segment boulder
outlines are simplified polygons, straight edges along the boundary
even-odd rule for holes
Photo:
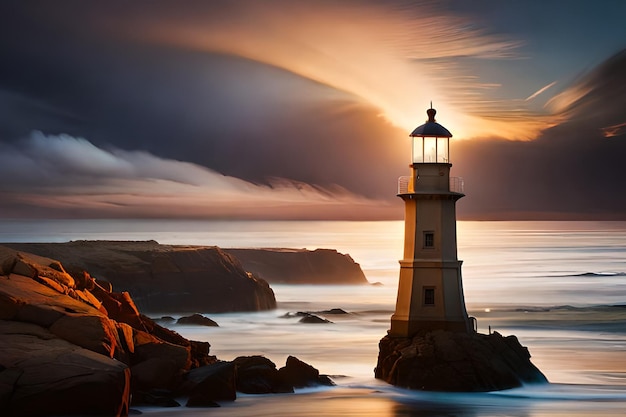
[[[132,363],[131,369],[132,377],[132,390],[143,391],[158,388],[173,389],[182,379],[183,373],[191,368],[190,346],[182,346],[164,341],[146,332],[134,329],[133,339],[135,352],[131,359]]]
[[[188,400],[186,406],[189,407],[211,407],[218,406],[217,402],[222,401],[234,401],[236,398],[236,365],[232,362],[218,362],[216,363],[191,370],[186,376],[189,386]]]
[[[190,351],[191,368],[203,366],[216,362],[218,360],[213,356],[209,355],[210,349],[210,344],[207,342],[188,340],[176,332],[166,328],[160,325],[153,320],[146,316],[141,315],[141,319],[144,326],[148,333],[164,341],[181,346],[188,347]]]
[[[274,363],[270,360],[262,356],[244,356],[236,358],[233,362],[236,368],[237,376],[237,391],[244,393],[251,394],[285,393],[289,393],[293,392],[293,386],[285,382],[281,377]]]
[[[328,320],[315,315],[310,313],[304,313],[299,321],[300,323],[315,324],[323,324],[332,323],[332,322]]]
[[[411,338],[401,338],[386,336],[380,341],[378,362],[374,376],[398,387],[420,390],[433,391],[481,392],[514,388],[529,383],[546,383],[548,379],[531,363],[528,349],[522,346],[515,336],[504,337],[496,332],[489,335],[474,333],[462,333],[439,330],[419,334]]]
[[[56,336],[76,345],[107,356],[112,358],[116,356],[116,351],[122,350],[117,329],[115,323],[106,317],[99,315],[65,315],[56,321],[48,328]]]
[[[57,337],[52,333],[41,327],[34,324],[0,320],[0,408],[5,416],[93,415],[127,416],[130,393],[130,372],[125,364],[107,357],[79,347]]]
[[[125,292],[118,293],[107,291],[98,284],[94,282],[91,292],[101,303],[109,317],[117,321],[127,323],[138,329],[145,329],[144,323],[136,306],[129,293]],[[84,275],[89,273],[83,272]]]
[[[317,369],[293,356],[287,356],[286,365],[278,370],[280,378],[295,388],[299,388],[312,386],[323,385],[332,386],[334,384],[327,375],[321,375]]]
[[[197,313],[190,316],[185,316],[181,317],[177,320],[177,324],[190,325],[199,325],[213,327],[218,327],[217,323],[209,318]]]

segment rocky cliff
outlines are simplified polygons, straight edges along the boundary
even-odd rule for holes
[[[93,277],[111,284],[116,291],[130,292],[141,312],[148,313],[173,313],[252,311],[272,309],[277,306],[274,294],[267,282],[248,272],[234,256],[216,247],[183,246],[161,245],[154,241],[137,242],[129,241],[73,241],[66,243],[26,243],[4,244],[11,248],[58,260],[70,271],[88,270]]]
[[[244,268],[270,283],[293,284],[310,284],[343,285],[368,284],[366,277],[358,264],[350,256],[331,249],[317,249],[312,251],[301,249],[275,249],[224,249],[224,251],[235,256],[242,264]]]
[[[285,366],[279,369],[268,359],[259,356],[238,358],[231,362],[220,361],[209,355],[210,343],[190,341],[156,323],[138,312],[130,294],[113,292],[99,284],[86,270],[74,270],[71,274],[56,260],[13,250],[0,245],[0,408],[2,415],[12,417],[62,415],[91,415],[128,416],[130,405],[179,406],[174,398],[188,397],[187,405],[196,407],[219,406],[215,401],[233,401],[237,392],[256,393],[293,392],[294,387],[333,383],[329,379],[296,358],[289,357]]]

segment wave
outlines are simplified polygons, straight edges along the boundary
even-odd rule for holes
[[[523,306],[508,310],[509,312],[539,313],[544,312],[557,312],[561,311],[576,312],[601,312],[626,310],[626,304],[608,304],[604,305],[596,305],[579,307],[570,305],[546,306]],[[506,312],[507,310],[503,310],[501,311]]]
[[[562,277],[622,277],[626,276],[626,272],[598,272],[600,273],[592,272],[585,272],[583,273],[574,274],[554,275],[550,275],[549,277],[559,278]]]

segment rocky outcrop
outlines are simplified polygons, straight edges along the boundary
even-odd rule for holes
[[[0,408],[11,416],[29,416],[87,414],[126,415],[131,395],[158,388],[173,388],[179,385],[184,373],[194,366],[207,365],[217,360],[209,355],[209,344],[205,342],[192,342],[140,315],[128,294],[107,293],[84,271],[75,276],[69,275],[58,261],[0,247]]]
[[[293,393],[294,389],[313,386],[334,386],[332,380],[326,375],[321,375],[317,369],[293,356],[289,356],[284,367],[277,369],[275,364],[270,360],[262,356],[241,356],[230,362],[219,362],[192,370],[186,375],[186,390],[190,393],[186,406],[191,407],[209,407],[218,406],[217,401],[235,401],[237,392],[252,394]]]
[[[335,385],[327,375],[321,375],[317,369],[293,356],[288,356],[285,366],[278,370],[279,375],[287,384],[296,388],[300,388],[312,386],[323,385],[330,386]]]
[[[178,324],[187,325],[197,325],[213,327],[218,327],[218,323],[209,318],[197,313],[190,316],[186,316],[180,317],[177,321]]]
[[[176,313],[248,311],[273,309],[277,306],[274,293],[266,282],[247,271],[235,257],[217,247],[181,246],[161,245],[154,241],[137,242],[119,241],[75,241],[66,243],[18,243],[5,245],[15,249],[59,260],[71,273],[80,274],[84,269],[99,280],[110,282],[114,291],[132,293],[134,301],[142,312]]]
[[[237,376],[234,362],[218,362],[213,364],[191,370],[186,377],[189,393],[189,397],[186,405],[189,407],[211,407],[218,406],[217,402],[222,401],[235,401],[237,388],[236,386]]]
[[[314,324],[325,324],[332,323],[331,321],[310,313],[303,313],[302,317],[299,321],[299,323]]]
[[[111,293],[83,270],[68,273],[58,261],[0,246],[0,408],[3,416],[93,415],[128,416],[131,397],[132,405],[179,406],[175,398],[188,395],[188,407],[218,406],[217,401],[233,401],[237,392],[292,392],[295,386],[333,383],[310,366],[294,358],[288,360],[286,367],[278,370],[270,360],[260,356],[239,358],[232,362],[224,363],[209,355],[209,343],[188,340],[139,313],[129,293]]]
[[[529,350],[522,346],[515,336],[504,337],[497,332],[489,335],[474,333],[459,333],[440,330],[416,335],[412,338],[397,338],[386,336],[380,341],[378,362],[375,372],[376,378],[384,380],[389,383],[403,388],[430,391],[480,392],[514,388],[529,383],[546,383],[548,379],[531,363]]]
[[[251,272],[270,283],[283,284],[309,284],[342,285],[369,284],[360,266],[350,256],[331,249],[317,249],[312,251],[301,249],[224,249],[224,251],[238,258],[246,270]]]
[[[29,323],[0,320],[0,408],[5,416],[82,415],[92,414],[118,416],[127,414],[130,396],[130,370],[125,364],[108,357],[74,345],[56,336],[51,332],[40,326]]]

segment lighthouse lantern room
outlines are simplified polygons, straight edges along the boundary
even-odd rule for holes
[[[427,109],[428,121],[411,132],[412,150],[411,177],[400,177],[397,194],[405,202],[405,229],[404,256],[400,263],[400,274],[396,308],[391,320],[390,336],[410,337],[421,331],[444,330],[468,332],[472,330],[465,306],[461,275],[461,263],[457,256],[456,215],[456,201],[464,196],[461,181],[450,176],[449,140],[452,135],[447,129],[435,121],[436,109]]]

